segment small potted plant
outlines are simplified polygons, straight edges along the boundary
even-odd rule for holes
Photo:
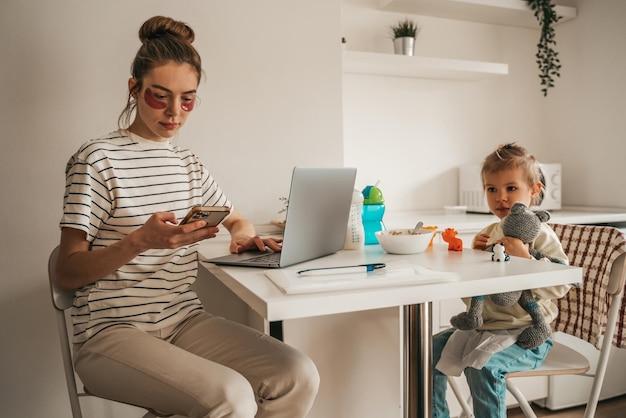
[[[400,54],[412,56],[414,49],[414,42],[421,28],[420,28],[418,24],[408,18],[403,19],[391,27],[394,45],[394,51],[396,54]]]

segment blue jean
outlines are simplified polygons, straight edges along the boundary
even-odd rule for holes
[[[526,349],[514,344],[499,352],[494,353],[482,369],[466,368],[464,372],[469,386],[473,402],[474,415],[478,418],[506,418],[507,410],[505,399],[506,391],[506,375],[510,372],[533,369],[540,366],[553,345],[552,339],[548,339],[545,343],[535,349]],[[449,418],[450,414],[446,400],[447,376],[439,371],[435,367],[441,356],[442,350],[455,329],[448,329],[433,336],[433,418]]]

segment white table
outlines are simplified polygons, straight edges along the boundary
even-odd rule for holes
[[[404,418],[430,417],[432,384],[431,367],[431,302],[445,299],[467,297],[478,295],[580,282],[582,278],[582,269],[551,263],[538,262],[514,257],[507,263],[492,262],[490,253],[465,249],[461,252],[450,252],[445,245],[436,245],[424,253],[410,256],[385,254],[377,244],[358,251],[343,251],[333,255],[301,264],[302,268],[335,266],[365,263],[383,262],[401,259],[438,271],[457,272],[461,279],[457,282],[445,282],[397,287],[386,287],[358,290],[315,293],[300,295],[286,295],[265,277],[262,269],[234,267],[219,267],[209,263],[201,263],[211,273],[252,309],[268,322],[391,307],[404,307]],[[223,237],[203,242],[200,248],[201,260],[225,254],[227,250],[227,244]]]

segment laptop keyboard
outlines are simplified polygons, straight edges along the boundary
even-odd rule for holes
[[[274,263],[278,263],[280,259],[280,252],[274,252],[276,253],[272,253],[264,254],[248,258],[242,261],[249,262],[263,264]]]

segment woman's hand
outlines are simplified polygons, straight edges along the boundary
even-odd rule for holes
[[[201,220],[181,225],[176,224],[177,220],[174,214],[170,212],[157,212],[149,218],[143,226],[132,232],[129,236],[138,247],[139,253],[151,249],[172,249],[191,244],[206,239],[215,237],[219,230],[217,227],[207,227],[205,221]]]
[[[233,236],[230,246],[230,251],[233,253],[241,253],[248,250],[252,250],[267,251],[268,249],[274,252],[280,252],[282,249],[282,239],[276,238],[262,238],[257,235],[252,237],[245,236],[237,237]]]
[[[275,252],[280,252],[282,249],[282,239],[278,238],[262,238],[257,235],[254,226],[245,218],[235,210],[231,210],[231,214],[226,218],[222,224],[230,232],[231,236],[230,252],[237,254],[250,250],[267,251],[268,249]]]

